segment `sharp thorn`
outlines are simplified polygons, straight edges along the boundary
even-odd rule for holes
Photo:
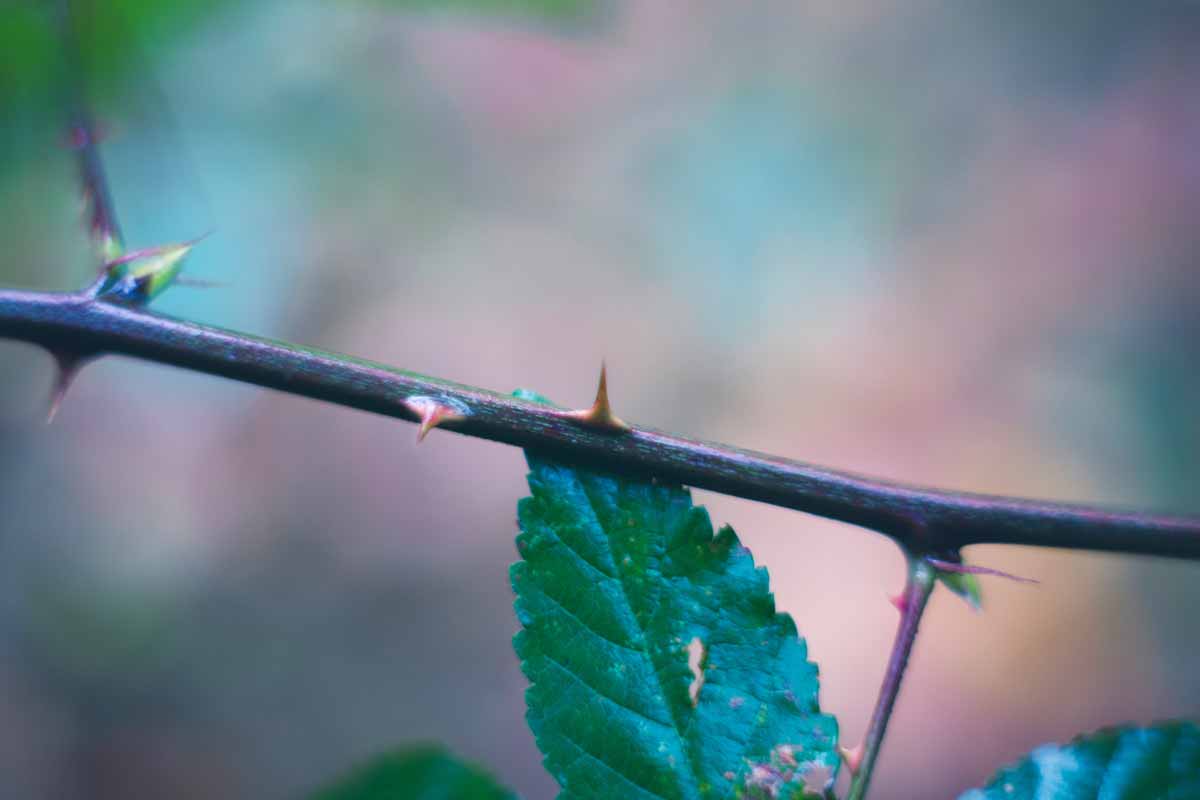
[[[423,442],[431,429],[439,424],[445,416],[442,407],[438,406],[431,406],[423,412],[417,435],[417,443]]]
[[[906,612],[908,608],[907,591],[903,591],[897,594],[887,596],[888,602],[902,614]]]
[[[941,571],[962,574],[984,575],[1004,578],[1016,582],[1030,584],[1040,584],[1039,580],[1020,576],[987,567],[966,564],[936,559],[928,558],[927,562],[936,569]]]
[[[838,751],[841,758],[852,775],[857,774],[861,765],[865,746],[861,743],[853,748],[848,748],[844,746],[839,746]]]
[[[107,261],[103,266],[102,271],[107,272],[117,267],[137,261],[162,256],[171,255],[173,263],[185,257],[197,244],[211,236],[214,231],[210,230],[192,239],[180,242],[175,242],[127,251]]]
[[[403,405],[420,418],[417,436],[417,443],[423,442],[429,431],[447,421],[459,421],[465,419],[467,415],[465,411],[458,408],[456,404],[452,405],[448,402],[440,402],[430,397],[414,396],[404,400]]]
[[[159,245],[127,251],[105,263],[105,269],[110,269],[136,261],[170,253],[185,254],[194,246],[194,241],[190,242],[182,242]]]
[[[66,394],[81,369],[88,359],[74,354],[56,352],[52,353],[56,363],[56,373],[49,400],[45,422],[48,426],[53,422],[59,411]]]
[[[630,430],[630,426],[613,413],[607,390],[606,365],[603,361],[596,396],[592,407],[588,409],[565,412],[565,416],[572,418],[587,426],[614,432],[626,432]]]

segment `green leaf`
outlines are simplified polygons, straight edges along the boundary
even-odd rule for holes
[[[424,11],[452,10],[541,19],[554,22],[580,20],[595,12],[601,0],[375,0],[390,7]]]
[[[981,587],[977,576],[973,574],[936,570],[937,578],[947,589],[964,600],[975,611],[980,611],[982,607]]]
[[[832,782],[838,769],[836,720],[819,711],[817,671],[789,615],[777,613],[766,575],[727,526],[714,537],[708,515],[683,488],[571,468],[527,452],[532,496],[520,501],[518,549],[524,560],[511,567],[517,615],[524,628],[515,638],[515,647],[529,681],[527,718],[550,771],[563,788],[560,798],[610,798],[626,800],[805,796],[805,781]]]
[[[1041,800],[1200,800],[1200,727],[1193,723],[1180,721],[1142,728],[1129,727],[1108,729],[1076,739],[1066,745],[1049,744],[1036,749],[1024,760],[999,770],[987,786],[962,794],[958,800],[1023,800],[1027,798]]]
[[[199,22],[225,4],[226,0],[106,0],[102,3],[72,1],[70,18],[78,40],[79,56],[90,90],[110,89],[126,70],[143,66],[142,48],[156,48],[195,28]],[[62,33],[58,14],[60,4],[34,0],[9,0],[0,4],[0,101],[11,102],[15,96],[24,96],[29,102],[62,100],[53,92],[62,90],[55,83],[62,78],[58,73],[65,68]]]
[[[333,784],[314,793],[310,800],[512,800],[516,796],[501,787],[481,769],[460,761],[439,746],[423,746],[381,756],[354,770]]]

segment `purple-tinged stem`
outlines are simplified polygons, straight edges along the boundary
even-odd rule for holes
[[[68,72],[68,143],[76,153],[78,174],[83,198],[85,219],[90,239],[102,265],[121,253],[123,249],[123,240],[103,162],[100,155],[98,128],[87,100],[86,75],[79,28],[82,23],[77,12],[81,0],[60,0],[58,8],[59,25],[64,56]],[[93,295],[103,281],[102,275],[90,289]]]
[[[907,580],[901,602],[897,603],[900,613],[899,624],[876,705],[859,751],[855,754],[858,761],[846,800],[863,800],[866,796],[885,733],[896,701],[923,614],[936,581],[936,570],[922,558],[910,555]]]
[[[90,236],[102,251],[109,249],[108,242],[112,242],[117,248],[121,247],[122,237],[106,175],[99,153],[95,123],[89,113],[80,109],[73,117],[70,133],[71,146],[77,151],[79,177],[85,201],[85,212]]]
[[[948,553],[973,544],[1013,544],[1141,554],[1200,560],[1200,518],[1117,511],[1097,507],[962,493],[899,484],[721,444],[694,440],[635,425],[625,432],[588,426],[563,410],[358,359],[176,319],[147,310],[97,300],[84,293],[53,293],[0,290],[0,336],[85,355],[127,355],[420,423],[422,417],[405,403],[412,397],[427,397],[460,410],[463,419],[443,422],[441,427],[460,433],[548,453],[557,458],[606,470],[647,476],[815,514],[884,533],[913,553]]]

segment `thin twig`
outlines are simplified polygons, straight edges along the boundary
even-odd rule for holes
[[[101,267],[123,249],[123,239],[105,170],[99,153],[98,142],[98,128],[87,99],[86,74],[80,29],[83,23],[78,12],[79,0],[60,0],[57,8],[59,29],[63,42],[63,52],[67,67],[68,121],[69,144],[76,151],[78,172],[84,204],[84,212],[90,238],[99,258]],[[93,295],[103,281],[103,274],[88,291]]]
[[[908,576],[904,592],[898,605],[901,616],[877,702],[860,749],[855,754],[854,774],[846,800],[863,800],[866,796],[885,733],[894,707],[927,602],[936,582],[936,570],[922,558],[910,555]]]
[[[422,417],[405,403],[411,398],[426,398],[456,408],[462,418],[444,421],[443,427],[464,434],[537,450],[595,467],[644,475],[816,514],[882,532],[913,552],[945,554],[971,544],[1002,543],[1145,554],[1200,560],[1200,518],[1117,512],[1094,507],[950,492],[891,483],[720,444],[692,440],[637,426],[623,432],[587,426],[559,409],[346,356],[328,353],[180,320],[149,311],[94,299],[83,293],[0,291],[0,337],[32,342],[53,351],[85,355],[120,354],[181,367],[416,422]]]

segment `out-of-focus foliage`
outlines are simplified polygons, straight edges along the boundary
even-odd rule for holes
[[[454,11],[481,12],[490,15],[501,15],[543,19],[551,21],[572,20],[584,17],[593,11],[598,4],[598,0],[373,0],[381,4],[394,8],[427,11],[448,9]]]
[[[425,746],[378,757],[333,784],[314,793],[311,800],[515,800],[515,795],[497,785],[491,777],[475,766],[465,764],[437,746]]]
[[[521,561],[511,569],[517,615],[524,628],[514,642],[530,685],[527,719],[564,798],[661,798],[802,797],[821,768],[836,776],[837,721],[819,711],[817,670],[789,615],[777,613],[766,575],[727,526],[715,536],[706,510],[692,505],[690,494],[683,488],[587,472],[529,455],[531,496],[519,504]]]
[[[19,90],[28,90],[38,86],[48,86],[52,67],[58,60],[56,49],[58,41],[48,9],[32,3],[18,2],[0,6],[0,102],[9,103]]]
[[[0,9],[0,101],[7,104],[17,99],[42,102],[57,90],[69,62],[64,56],[64,31],[70,31],[76,43],[82,71],[90,90],[107,90],[130,68],[145,67],[143,49],[167,43],[177,35],[187,32],[204,17],[221,8],[223,0],[18,0],[3,5]]]
[[[1021,800],[1028,797],[1043,800],[1150,800],[1155,797],[1176,800],[1200,800],[1200,727],[1188,722],[1173,722],[1145,728],[1113,728],[1078,738],[1066,745],[1046,745],[1033,750],[1026,759],[998,771],[986,788],[968,791],[959,800]]]
[[[183,34],[220,9],[227,0],[13,0],[0,4],[0,104],[12,103],[19,97],[42,103],[55,90],[65,67],[63,52],[63,27],[72,29],[78,45],[80,65],[92,90],[103,91],[121,83],[127,70],[146,67],[142,48],[156,48]],[[382,5],[399,10],[434,11],[443,9],[548,21],[569,21],[586,17],[597,5],[597,0],[375,0]]]

